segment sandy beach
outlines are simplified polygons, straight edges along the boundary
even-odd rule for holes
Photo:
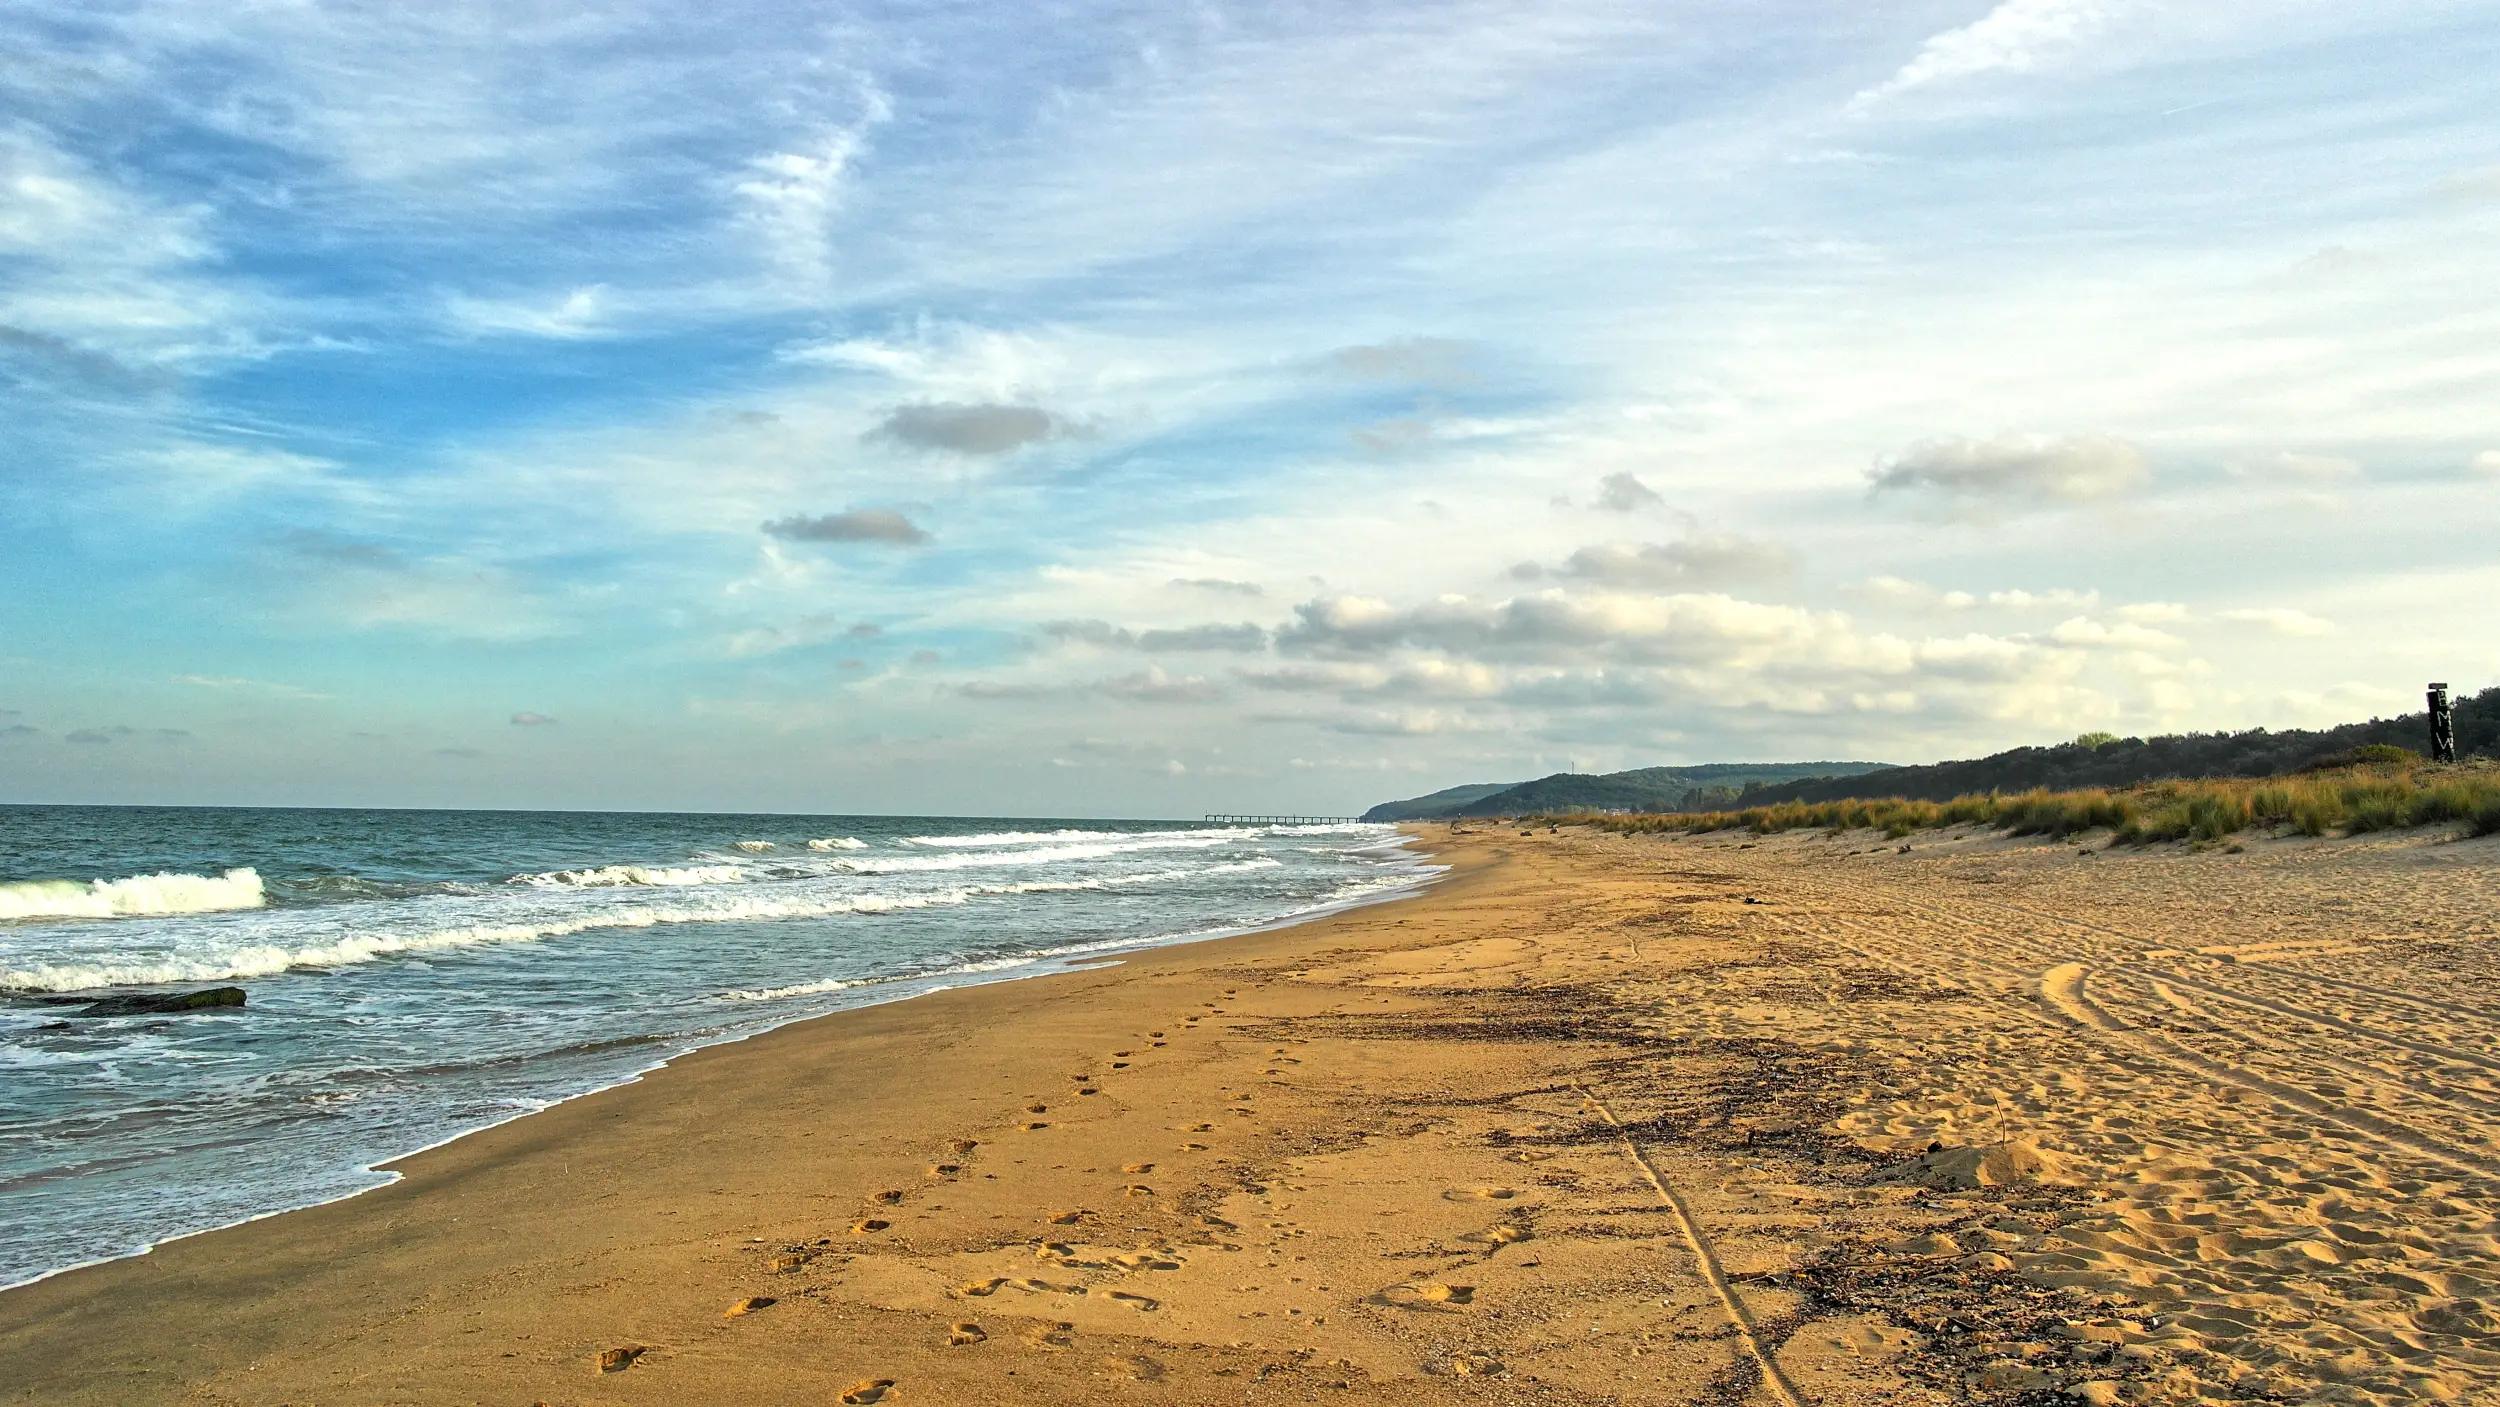
[[[2500,1395],[2500,1004],[2491,999],[2500,843],[2414,836],[2101,853],[1990,836],[1619,837],[1482,828],[1421,832],[1453,873],[1430,893],[1294,927],[799,1023],[406,1160],[397,1185],[0,1293],[0,1401],[32,1403],[1399,1403],[2466,1402]]]

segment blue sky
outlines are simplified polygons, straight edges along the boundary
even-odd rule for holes
[[[0,11],[0,799],[1101,814],[1344,808],[1456,782],[1694,760],[1956,756],[2081,731],[2309,725],[2413,707],[2425,679],[2488,683],[2500,535],[2500,5],[2013,0],[1882,4],[647,6],[23,3]]]

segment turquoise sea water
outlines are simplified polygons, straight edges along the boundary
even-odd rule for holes
[[[681,1051],[848,1006],[1057,969],[1071,960],[1263,925],[1403,891],[1433,874],[1385,826],[1214,827],[1161,823],[818,816],[0,806],[0,1286],[144,1248],[159,1240],[360,1191],[387,1181],[372,1164],[627,1078]],[[182,1016],[74,1018],[65,998],[227,984],[248,989],[243,1011]]]

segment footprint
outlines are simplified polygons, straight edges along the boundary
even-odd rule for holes
[[[1113,1371],[1125,1374],[1133,1380],[1143,1382],[1159,1382],[1165,1377],[1166,1369],[1159,1361],[1143,1354],[1124,1356],[1111,1356],[1104,1359],[1105,1366]]]
[[[597,1358],[598,1370],[603,1373],[620,1372],[630,1367],[647,1349],[642,1346],[625,1346],[603,1350]]]
[[[866,1404],[882,1403],[888,1400],[896,1383],[890,1379],[863,1379],[841,1394],[840,1401],[853,1407],[862,1407]]]
[[[926,1175],[933,1178],[952,1178],[961,1172],[961,1166],[953,1163],[938,1163],[929,1165],[926,1169]]]
[[[728,1307],[723,1316],[725,1318],[735,1318],[744,1316],[773,1305],[778,1302],[775,1298],[767,1296],[751,1296],[739,1300]]]
[[[1121,1188],[1123,1195],[1130,1197],[1151,1197],[1157,1195],[1152,1187],[1144,1184],[1130,1184]]]
[[[1048,1112],[1048,1107],[1045,1103],[1037,1102],[1026,1106],[1026,1112],[1033,1114],[1040,1114]]]
[[[1151,1173],[1157,1164],[1150,1162],[1134,1162],[1123,1165],[1121,1171],[1130,1174],[1140,1174]]]
[[[1039,1131],[1051,1127],[1047,1122],[1039,1121],[1031,1121],[1023,1125],[1024,1131]]]
[[[1062,1321],[1049,1324],[1035,1326],[1025,1331],[1024,1340],[1033,1347],[1047,1351],[1062,1351],[1072,1346],[1075,1325]]]
[[[950,1142],[948,1146],[951,1152],[961,1155],[972,1153],[979,1145],[979,1141],[970,1139],[958,1139]]]
[[[1111,1068],[1116,1070],[1128,1068],[1129,1061],[1115,1061],[1111,1063]]]
[[[889,1206],[899,1204],[904,1198],[904,1193],[900,1190],[889,1189],[876,1193],[876,1201]]]
[[[1444,1200],[1457,1201],[1487,1200],[1506,1201],[1518,1196],[1517,1190],[1504,1187],[1481,1186],[1449,1189],[1443,1193]]]
[[[1132,1272],[1147,1270],[1160,1271],[1171,1271],[1181,1269],[1183,1261],[1161,1252],[1142,1250],[1115,1255],[1110,1258],[1110,1264],[1121,1269]]]
[[[1112,1053],[1115,1058],[1126,1058],[1132,1055],[1134,1051],[1128,1050],[1120,1050]]]
[[[1194,1142],[1186,1142],[1180,1146],[1180,1150],[1186,1152],[1206,1151],[1210,1145]]]
[[[862,1218],[852,1223],[851,1230],[854,1235],[878,1232],[888,1229],[890,1223],[886,1220],[874,1218]]]
[[[765,1268],[768,1273],[783,1274],[796,1273],[805,1268],[813,1256],[803,1250],[775,1255],[766,1262]]]
[[[1055,1225],[1074,1225],[1079,1223],[1086,1214],[1082,1208],[1052,1213],[1048,1218],[1049,1223]]]
[[[987,1336],[984,1330],[976,1323],[965,1321],[950,1325],[948,1343],[952,1346],[964,1346],[985,1341]]]
[[[1430,1309],[1471,1304],[1475,1287],[1437,1282],[1420,1282],[1388,1286],[1373,1297],[1376,1302],[1395,1307],[1411,1309]]]
[[[1152,1297],[1116,1290],[1097,1291],[1104,1298],[1141,1312],[1153,1312],[1160,1309],[1160,1302]]]
[[[1533,1231],[1528,1227],[1518,1223],[1505,1222],[1462,1238],[1463,1241],[1495,1248],[1516,1244],[1533,1238]]]
[[[1094,1087],[1089,1086],[1081,1088],[1077,1091],[1080,1096],[1090,1096],[1099,1094],[1099,1089]]]
[[[963,1297],[988,1297],[993,1295],[1008,1282],[1002,1277],[994,1277],[986,1280],[970,1282],[958,1287],[957,1294]]]

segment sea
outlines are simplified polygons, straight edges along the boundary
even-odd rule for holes
[[[374,1165],[643,1074],[676,1055],[828,1012],[1115,959],[1122,952],[1264,928],[1410,891],[1438,873],[1389,827],[715,814],[0,806],[0,1288],[147,1249],[163,1240],[355,1194],[392,1180]],[[245,1007],[177,1015],[80,1016],[97,997],[226,986],[246,989]]]

